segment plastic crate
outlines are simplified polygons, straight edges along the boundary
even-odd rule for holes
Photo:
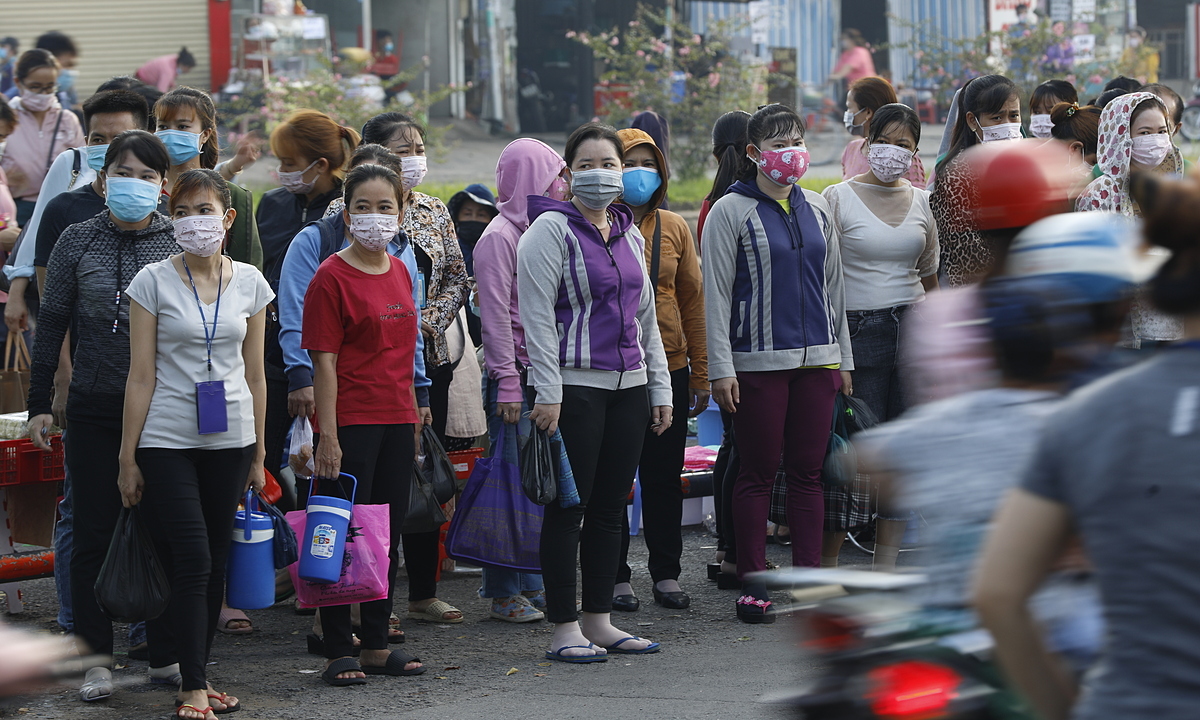
[[[465,481],[469,478],[472,472],[476,461],[483,456],[485,449],[476,447],[465,450],[448,452],[448,456],[459,480]]]
[[[19,483],[19,468],[22,451],[33,447],[32,442],[27,439],[0,441],[0,486],[15,485]]]
[[[28,440],[28,447],[19,452],[18,473],[17,483],[22,484],[44,482],[57,482],[65,479],[64,454],[61,437],[53,435],[50,439],[51,451],[47,452],[37,448]]]

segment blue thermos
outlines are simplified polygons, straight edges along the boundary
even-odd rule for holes
[[[310,495],[307,502],[305,532],[299,543],[300,556],[298,574],[300,578],[309,582],[326,584],[338,582],[341,577],[345,542],[357,486],[357,479],[345,472],[340,475],[354,481],[349,501],[332,496]],[[313,482],[319,482],[315,476]]]
[[[247,491],[244,501],[244,509],[236,512],[233,534],[233,542],[230,548],[227,575],[227,601],[230,607],[241,609],[260,609],[270,607],[275,602],[274,532],[271,517],[265,513],[252,511],[252,502],[256,503],[251,492]]]

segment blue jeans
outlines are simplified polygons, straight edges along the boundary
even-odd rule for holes
[[[852,373],[854,396],[865,402],[881,423],[895,418],[902,414],[906,406],[901,380],[904,360],[900,353],[901,335],[904,329],[907,305],[890,308],[862,311],[847,311],[848,328],[852,345],[855,369]]]
[[[486,598],[506,598],[526,592],[538,592],[543,590],[543,582],[540,574],[518,572],[514,570],[484,567],[482,573],[482,585],[480,596]],[[485,370],[483,377],[484,410],[487,415],[489,438],[493,453],[502,452],[507,460],[516,463],[518,453],[515,433],[511,432],[507,434],[508,441],[503,448],[496,448],[496,442],[501,428],[504,423],[503,419],[496,414],[498,383],[491,379]],[[530,409],[527,400],[523,405],[523,413]]]
[[[63,497],[58,506],[59,518],[55,527],[54,540],[55,562],[54,575],[59,606],[57,621],[61,628],[69,633],[74,631],[74,622],[70,581],[70,563],[73,552],[73,511],[70,495],[71,475],[69,469],[65,467]],[[137,622],[129,626],[128,642],[131,647],[146,642],[145,622]],[[66,432],[64,431],[62,440],[66,442]]]

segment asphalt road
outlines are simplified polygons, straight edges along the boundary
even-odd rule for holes
[[[242,699],[245,708],[235,718],[327,720],[425,718],[645,718],[782,718],[777,709],[757,703],[763,694],[790,686],[815,673],[815,662],[798,651],[790,617],[771,625],[746,625],[734,618],[735,591],[722,591],[706,579],[704,564],[713,554],[714,539],[700,526],[684,528],[685,549],[681,582],[694,601],[687,611],[666,611],[652,602],[643,540],[634,537],[630,546],[635,588],[645,603],[638,613],[614,615],[618,628],[662,642],[664,650],[652,656],[613,656],[607,663],[590,665],[549,664],[542,658],[551,634],[546,622],[518,625],[487,619],[485,602],[477,597],[478,575],[456,575],[439,584],[439,596],[465,611],[462,624],[435,624],[404,620],[408,643],[399,647],[420,656],[430,671],[414,678],[371,678],[367,686],[334,689],[319,679],[322,659],[306,654],[305,639],[313,618],[295,615],[289,604],[251,612],[256,631],[250,636],[217,635],[209,676],[216,686]],[[127,660],[121,626],[118,630],[118,691],[110,701],[84,705],[73,688],[53,688],[39,695],[0,700],[0,717],[76,719],[170,718],[175,693],[147,684],[145,663]],[[56,627],[52,580],[25,582],[26,613],[9,618],[12,622],[49,631]],[[790,564],[790,550],[769,544],[767,557],[781,567]],[[843,551],[843,565],[866,565],[868,557],[848,545]],[[403,579],[396,595],[406,597]]]

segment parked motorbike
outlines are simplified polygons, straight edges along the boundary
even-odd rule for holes
[[[1193,84],[1193,97],[1186,105],[1182,117],[1180,130],[1182,134],[1188,141],[1195,142],[1200,141],[1200,80]]]

